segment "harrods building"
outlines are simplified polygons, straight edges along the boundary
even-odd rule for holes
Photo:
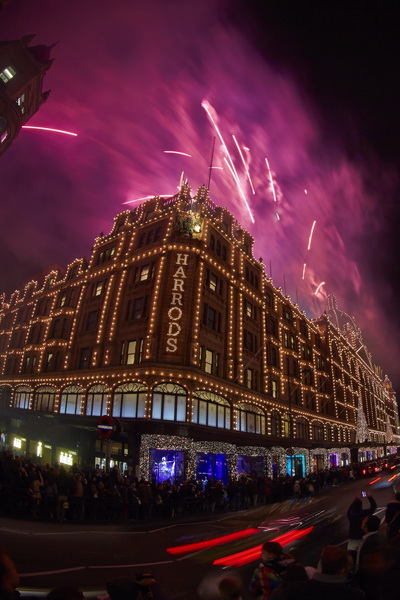
[[[175,197],[155,198],[116,216],[111,232],[96,239],[88,262],[84,259],[73,260],[64,273],[52,271],[40,285],[34,280],[8,298],[0,297],[0,430],[3,444],[44,463],[103,467],[111,465],[148,479],[180,481],[188,478],[228,480],[243,473],[274,476],[285,473],[304,475],[312,470],[348,464],[352,461],[373,459],[396,452],[400,444],[397,402],[389,380],[374,363],[363,345],[360,353],[360,333],[338,308],[333,297],[322,318],[311,320],[266,276],[262,262],[253,259],[253,240],[228,211],[213,204],[206,188],[200,188],[194,198],[186,184]]]

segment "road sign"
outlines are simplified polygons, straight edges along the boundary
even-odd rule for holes
[[[115,421],[111,416],[107,415],[103,415],[99,420],[97,428],[98,433],[101,439],[105,440],[109,440],[112,436],[116,429],[116,425]]]

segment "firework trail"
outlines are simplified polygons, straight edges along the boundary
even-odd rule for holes
[[[226,155],[225,159],[228,166],[231,172],[236,183],[252,222],[255,223],[255,221],[251,211],[244,193],[240,184],[240,181],[238,176],[232,159],[228,149],[221,133],[212,115],[211,110],[211,105],[206,101],[202,101],[201,105],[206,112],[214,127],[225,151]]]
[[[247,175],[248,180],[250,184],[253,193],[255,196],[255,190],[251,179],[249,170],[246,162],[245,161],[239,145],[234,135],[232,135],[234,141],[236,145],[241,158]]]
[[[54,132],[68,135],[77,137],[79,135],[76,133],[70,132],[68,131],[51,128],[35,126],[27,126],[25,125],[21,127],[24,129],[40,130]]]

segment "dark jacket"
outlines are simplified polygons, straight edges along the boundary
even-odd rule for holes
[[[399,533],[400,527],[400,501],[396,500],[392,500],[387,506],[385,514],[385,522],[388,528],[388,538],[391,539]]]
[[[377,503],[371,495],[368,498],[370,504],[370,508],[366,509],[362,509],[362,503],[360,499],[356,498],[350,506],[347,512],[347,517],[349,521],[349,539],[361,539],[364,535],[365,532],[361,529],[362,522],[366,516],[373,515],[377,507]]]
[[[319,600],[365,600],[365,593],[358,587],[348,583],[345,575],[328,575],[316,572],[311,580],[298,582],[291,584],[290,589],[287,595],[287,600],[308,600],[312,599]]]

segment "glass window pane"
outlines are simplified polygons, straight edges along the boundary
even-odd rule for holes
[[[209,403],[208,406],[209,410],[208,411],[208,425],[211,426],[216,426],[216,421],[217,407],[215,404],[211,403]]]
[[[200,401],[199,410],[199,424],[206,425],[207,423],[207,403],[204,401]]]
[[[145,414],[146,397],[146,393],[139,393],[138,396],[137,416],[139,418],[144,418]]]
[[[121,416],[121,398],[122,394],[120,393],[116,393],[115,395],[114,393],[113,405],[112,416],[119,417]]]
[[[152,418],[157,419],[161,419],[161,403],[162,395],[154,392],[153,396],[152,413]]]
[[[164,397],[163,418],[166,420],[175,420],[175,396],[167,394],[166,393]]]
[[[247,416],[247,431],[253,433],[255,432],[255,415],[251,413],[248,413]]]
[[[186,396],[178,396],[177,401],[177,413],[176,420],[185,422],[186,420]]]

